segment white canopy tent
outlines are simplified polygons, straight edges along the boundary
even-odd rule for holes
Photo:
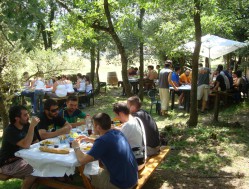
[[[200,51],[200,55],[204,57],[206,57],[210,59],[215,59],[222,56],[227,54],[247,45],[246,43],[239,42],[227,39],[222,38],[217,36],[208,34],[208,35],[203,36],[201,39],[202,42]],[[179,49],[183,49],[187,51],[194,52],[195,44],[194,40],[181,46],[180,47]]]

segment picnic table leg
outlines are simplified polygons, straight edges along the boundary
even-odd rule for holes
[[[215,97],[214,112],[214,116],[213,121],[218,122],[219,107],[220,96],[218,92],[217,91]]]
[[[83,172],[84,170],[84,166],[79,166],[78,169],[81,177],[86,188],[87,189],[94,189],[94,188],[91,184],[89,179],[85,176]]]
[[[184,92],[185,102],[185,107],[187,112],[189,112],[190,108],[190,91],[186,90],[182,91]]]
[[[170,91],[172,92],[171,95],[171,110],[175,109],[174,108],[175,94],[175,90],[174,89]]]

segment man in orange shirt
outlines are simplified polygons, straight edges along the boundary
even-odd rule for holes
[[[185,70],[185,72],[180,75],[180,83],[182,84],[186,84],[184,85],[189,84],[191,83],[190,73],[190,70]]]

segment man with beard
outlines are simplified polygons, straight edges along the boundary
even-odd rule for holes
[[[84,120],[80,121],[77,122],[77,119],[80,118],[82,119],[86,117],[86,114],[80,110],[78,108],[78,100],[76,96],[75,96],[72,95],[67,98],[66,106],[67,104],[66,108],[60,110],[59,115],[60,116],[66,120],[66,121],[70,123],[73,128],[74,128],[81,125],[85,124],[85,122]]]
[[[39,118],[35,117],[32,118],[31,123],[29,123],[29,115],[27,110],[25,106],[17,105],[19,106],[14,106],[10,109],[9,113],[10,125],[6,127],[3,135],[2,146],[0,153],[0,173],[11,176],[11,177],[24,179],[22,185],[22,189],[30,189],[35,181],[36,177],[32,176],[33,168],[25,161],[21,158],[15,156],[14,153],[22,149],[28,149],[33,142],[37,141],[35,134],[35,127],[39,122]]]
[[[65,134],[69,134],[72,127],[66,120],[59,116],[58,117],[58,113],[59,109],[56,101],[52,99],[49,99],[44,102],[44,110],[43,114],[40,115],[40,121],[37,127],[38,127],[39,134],[40,140],[43,140],[49,138],[57,137],[57,136]]]

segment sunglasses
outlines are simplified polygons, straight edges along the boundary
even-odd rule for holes
[[[54,113],[58,111],[60,109],[58,108],[54,109],[51,109],[50,112]]]

